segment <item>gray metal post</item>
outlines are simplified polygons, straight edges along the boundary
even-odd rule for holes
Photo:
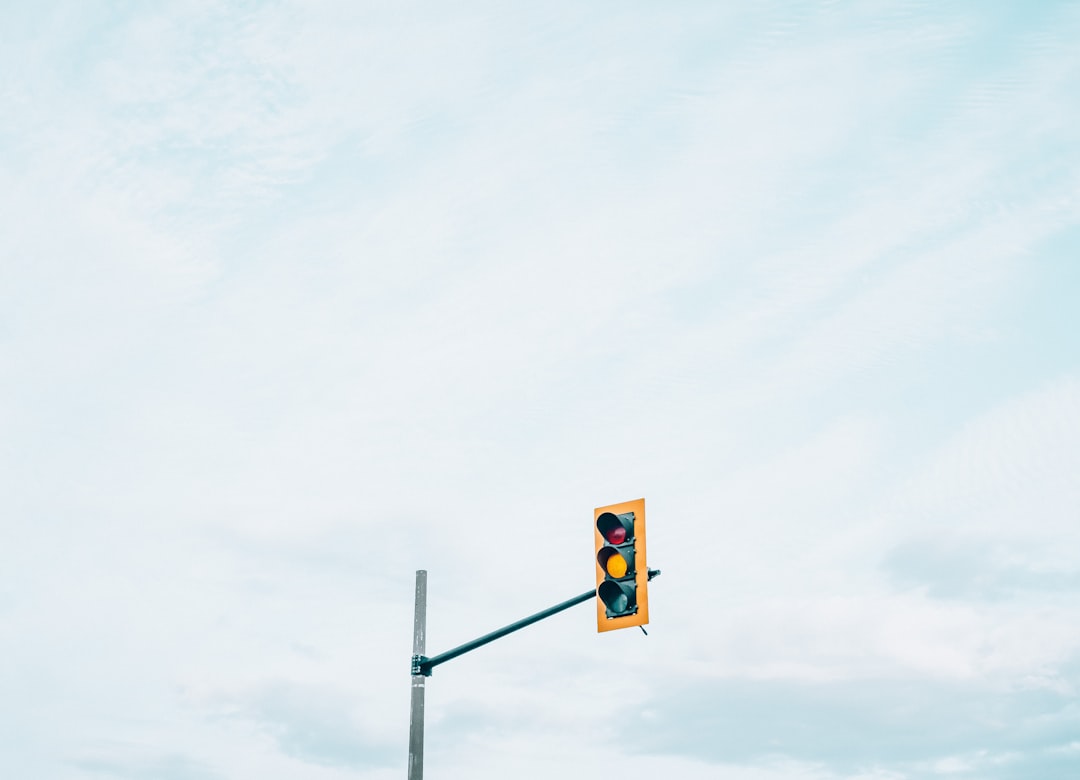
[[[424,722],[425,678],[419,667],[419,659],[424,656],[426,643],[427,570],[417,570],[416,574],[411,693],[408,776],[408,780],[423,780]]]

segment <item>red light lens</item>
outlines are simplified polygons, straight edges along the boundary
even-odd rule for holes
[[[608,543],[616,545],[624,543],[627,537],[627,531],[625,527],[619,525],[609,529],[605,535],[605,538]]]

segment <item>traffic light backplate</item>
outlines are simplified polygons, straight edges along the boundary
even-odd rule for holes
[[[597,588],[597,627],[600,632],[648,624],[648,569],[646,556],[645,505],[644,498],[627,502],[596,508],[594,512],[595,565]]]

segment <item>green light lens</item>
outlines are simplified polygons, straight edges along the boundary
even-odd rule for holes
[[[598,589],[598,595],[608,611],[614,614],[625,613],[631,606],[631,591],[617,583],[613,581],[604,581]]]

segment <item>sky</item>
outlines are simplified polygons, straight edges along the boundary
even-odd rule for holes
[[[414,571],[428,570],[428,653],[437,653],[589,589],[594,584],[593,508],[647,499],[650,629],[597,633],[594,608],[581,605],[438,667],[427,683],[427,776],[457,780],[660,776],[700,780],[1075,780],[1080,774],[1080,55],[1080,2],[753,2],[452,3],[321,0],[7,1],[0,5],[0,775],[39,780],[388,780],[406,775]]]

